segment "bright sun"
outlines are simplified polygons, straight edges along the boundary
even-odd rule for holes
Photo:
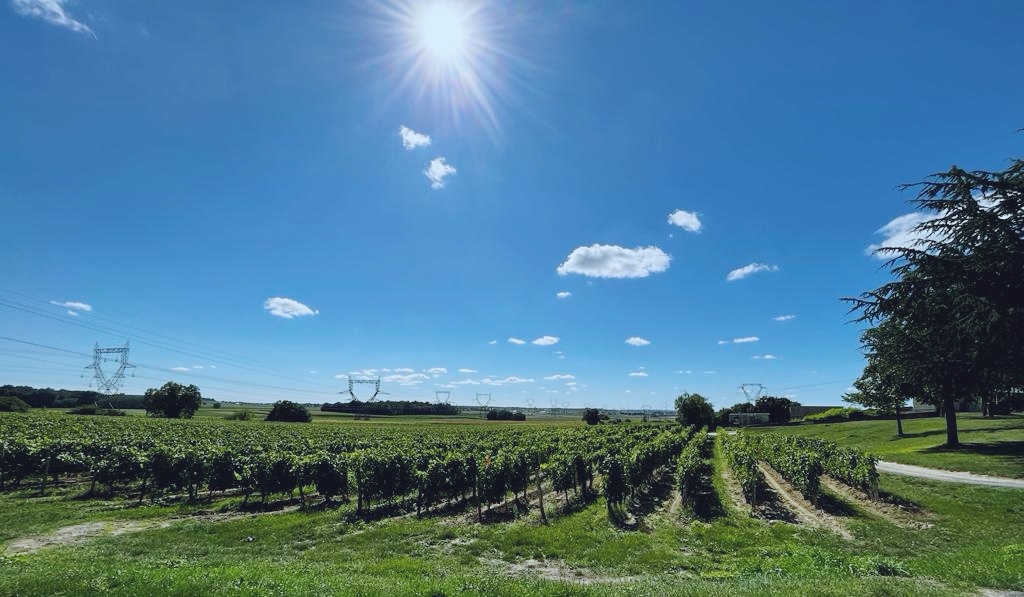
[[[416,29],[418,40],[424,52],[433,60],[441,62],[451,62],[461,58],[466,40],[466,15],[460,12],[457,7],[450,3],[444,2],[436,2],[426,7],[419,17]]]

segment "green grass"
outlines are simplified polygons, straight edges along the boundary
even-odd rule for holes
[[[822,424],[808,424],[773,427],[751,428],[753,432],[771,431],[829,439],[843,445],[857,447],[887,460],[908,464],[1019,478],[1024,478],[1024,416],[1019,415],[985,418],[976,413],[960,413],[958,417],[959,438],[962,446],[953,450],[945,448],[945,423],[943,418],[922,418],[903,421],[904,437],[897,437],[895,420],[856,421]]]

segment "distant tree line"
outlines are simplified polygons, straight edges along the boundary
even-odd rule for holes
[[[505,409],[492,409],[487,412],[486,417],[487,420],[499,420],[504,421],[508,420],[515,421],[525,421],[526,417],[524,413]]]
[[[422,401],[383,401],[363,402],[356,399],[348,402],[324,403],[321,407],[321,412],[336,412],[363,415],[380,415],[384,416],[403,415],[456,415],[460,413],[460,409],[456,406],[449,404],[441,404]]]
[[[26,386],[2,385],[0,389],[0,395],[17,397],[33,408],[66,408],[91,405],[101,400],[105,406],[108,401],[114,408],[143,408],[143,395],[121,395],[108,397],[98,392],[89,390],[73,390],[45,388],[37,388]]]

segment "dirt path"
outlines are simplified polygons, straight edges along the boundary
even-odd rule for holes
[[[841,522],[834,517],[815,508],[808,502],[773,469],[766,464],[759,462],[758,466],[764,476],[767,483],[785,503],[786,507],[792,511],[802,523],[815,527],[828,529],[836,533],[845,539],[853,539],[852,535]]]
[[[127,533],[157,528],[166,528],[172,524],[171,520],[145,521],[122,520],[84,523],[60,528],[48,534],[25,537],[11,541],[5,547],[5,552],[9,554],[23,554],[32,553],[45,548],[79,543],[101,536],[115,536]]]
[[[821,485],[846,500],[857,504],[861,509],[902,528],[922,529],[931,528],[932,523],[916,519],[911,515],[915,512],[919,518],[927,518],[927,514],[919,510],[912,512],[897,504],[872,499],[864,492],[844,484],[841,482],[826,475],[821,475]]]
[[[941,481],[1010,488],[1024,489],[1024,479],[1016,479],[976,474],[967,472],[951,471],[883,461],[878,461],[876,465],[877,470],[881,472]]]

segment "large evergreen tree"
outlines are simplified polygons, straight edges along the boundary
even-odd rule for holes
[[[946,415],[947,446],[959,445],[955,412],[957,402],[979,398],[986,404],[991,396],[1005,395],[1007,388],[1024,384],[1024,289],[1024,161],[1014,160],[1008,169],[1000,172],[968,171],[955,167],[922,183],[904,186],[920,189],[913,203],[932,217],[914,228],[918,240],[909,247],[881,247],[877,252],[890,258],[888,265],[897,279],[851,300],[859,321],[888,326],[883,338],[885,349],[877,358],[890,365],[898,365],[902,380],[920,392],[919,399],[939,405]]]

